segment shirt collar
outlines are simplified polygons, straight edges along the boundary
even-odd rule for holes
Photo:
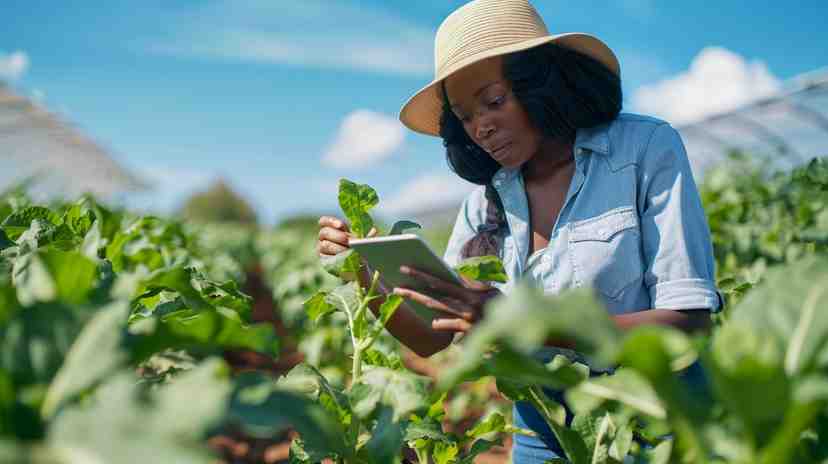
[[[584,149],[604,155],[609,155],[609,130],[610,124],[606,123],[594,127],[577,129],[574,147],[576,154],[581,154],[583,148]]]

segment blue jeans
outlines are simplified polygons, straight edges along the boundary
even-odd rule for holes
[[[539,437],[533,437],[517,434],[513,435],[512,464],[541,464],[552,458],[566,458],[565,454],[553,433],[539,412],[529,402],[519,401],[513,405],[513,422],[516,427],[532,430],[537,433]],[[696,362],[678,375],[682,382],[693,395],[704,400],[707,379],[700,364]],[[563,405],[566,411],[566,425],[570,427],[574,414],[564,400],[563,392],[556,390],[544,389],[545,393],[551,398]]]

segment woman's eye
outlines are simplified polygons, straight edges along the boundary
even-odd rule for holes
[[[501,96],[494,99],[489,102],[489,106],[494,107],[500,106],[505,100],[505,97]]]

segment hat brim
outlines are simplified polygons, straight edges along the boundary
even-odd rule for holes
[[[606,65],[611,71],[620,76],[620,66],[617,58],[610,48],[602,41],[596,37],[589,34],[575,32],[535,38],[488,50],[456,63],[411,97],[403,106],[399,115],[400,121],[410,129],[426,135],[439,136],[439,122],[443,106],[442,96],[440,92],[440,83],[444,80],[465,67],[486,59],[532,48],[550,42],[554,42],[560,45],[591,56]]]

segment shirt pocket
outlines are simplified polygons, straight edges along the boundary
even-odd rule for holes
[[[641,255],[640,232],[638,217],[634,208],[630,206],[615,209],[595,217],[571,223],[569,243],[576,286],[591,286],[603,295],[611,299],[620,299],[625,289],[642,279],[643,265]]]

